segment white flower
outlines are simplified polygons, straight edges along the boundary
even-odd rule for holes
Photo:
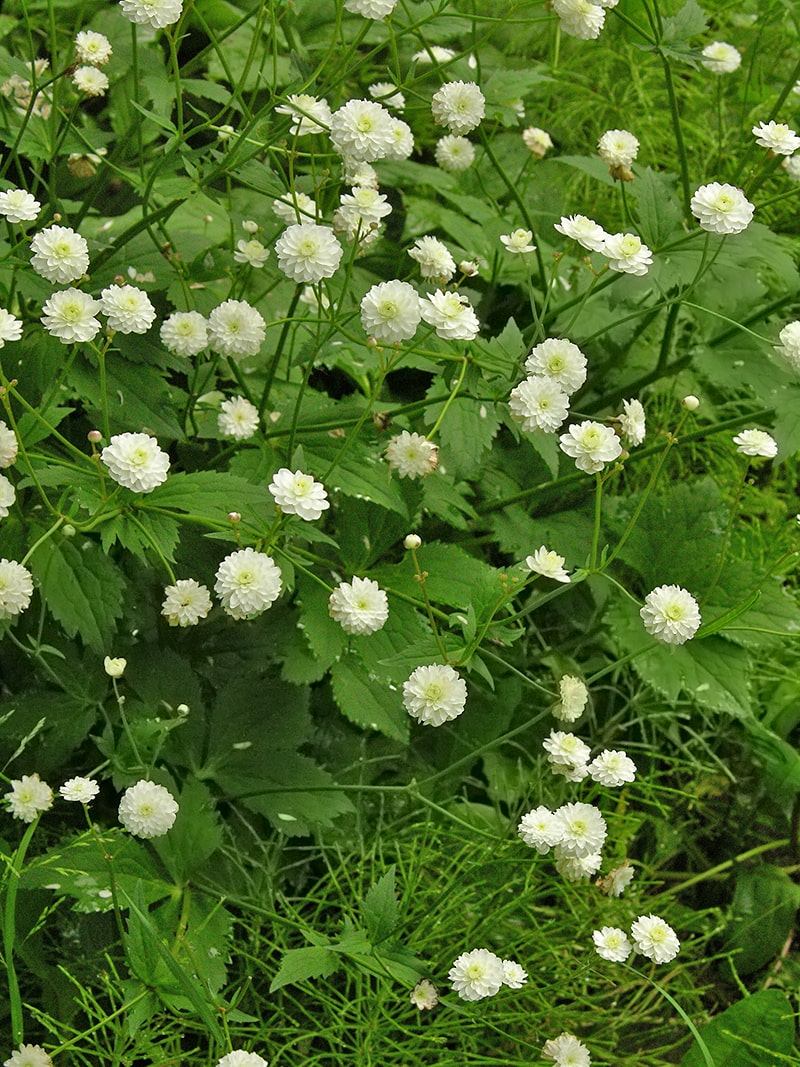
[[[100,457],[113,480],[134,492],[146,493],[151,491],[166,480],[170,464],[168,455],[161,450],[156,439],[144,433],[128,433],[111,436],[110,444],[103,449]]]
[[[356,635],[372,634],[382,628],[388,617],[389,612],[387,595],[376,582],[368,578],[354,577],[350,583],[342,582],[334,589],[329,598],[329,615],[340,624],[346,633]]]
[[[207,325],[208,342],[214,350],[230,357],[255,356],[259,353],[266,334],[266,324],[258,310],[245,301],[229,299],[213,309],[209,315]]]
[[[76,35],[75,44],[77,58],[80,62],[90,64],[94,66],[102,66],[108,63],[112,55],[112,47],[107,37],[100,33],[90,30],[82,30]]]
[[[641,916],[632,924],[631,933],[636,950],[651,959],[657,964],[668,963],[678,955],[680,948],[680,942],[674,930],[661,918],[652,914],[647,916]]]
[[[275,111],[282,114],[291,115],[295,121],[289,131],[294,136],[299,136],[324,132],[329,128],[331,119],[331,110],[326,99],[318,98],[308,94],[290,94],[287,98],[287,103],[276,107]]]
[[[519,989],[523,987],[527,981],[528,977],[527,973],[517,961],[502,959],[503,973],[503,985],[513,989]]]
[[[15,189],[0,193],[0,215],[4,216],[9,223],[16,223],[36,220],[42,205],[28,192],[22,189]]]
[[[421,313],[423,320],[433,327],[439,337],[450,340],[472,340],[479,333],[480,325],[474,310],[466,296],[452,291],[437,290],[421,301]]]
[[[535,156],[542,158],[553,145],[550,135],[544,130],[537,127],[531,126],[522,131],[522,138],[525,145]]]
[[[398,91],[395,85],[390,82],[378,82],[370,85],[368,89],[370,96],[385,106],[393,108],[398,111],[403,111],[405,107],[405,98],[402,92]]]
[[[342,246],[329,228],[311,223],[300,223],[289,226],[277,241],[275,247],[278,257],[278,268],[288,277],[297,282],[318,282],[322,279],[332,277],[338,268],[343,252]]]
[[[73,288],[54,293],[43,305],[41,322],[50,335],[56,337],[64,343],[83,342],[91,341],[101,329],[100,321],[94,317],[100,310],[100,303],[88,294]]]
[[[187,357],[199,354],[208,344],[207,322],[203,315],[195,311],[172,313],[162,324],[160,330],[160,337],[162,342],[169,351],[180,356]]]
[[[467,687],[463,680],[453,668],[448,665],[435,664],[417,667],[403,685],[403,703],[409,714],[424,725],[438,726],[457,717],[463,712],[467,695]]]
[[[410,995],[411,1003],[419,1010],[430,1010],[438,1004],[439,998],[439,992],[435,985],[427,979],[421,979],[414,987]]]
[[[51,1057],[40,1045],[20,1044],[19,1049],[12,1052],[11,1057],[4,1062],[4,1067],[53,1067]]]
[[[568,803],[555,810],[555,815],[560,821],[563,833],[559,846],[563,853],[579,857],[584,857],[599,851],[605,841],[607,830],[605,821],[599,810],[591,804],[579,803]]]
[[[319,519],[322,513],[330,507],[325,488],[322,483],[315,481],[313,477],[298,470],[294,472],[287,468],[281,468],[274,474],[273,479],[268,488],[276,503],[283,513],[297,515],[308,522]]]
[[[454,962],[448,974],[453,989],[463,999],[470,1001],[477,1001],[496,994],[503,985],[503,960],[490,950],[478,948],[460,955]]]
[[[552,847],[560,842],[563,835],[563,827],[553,812],[544,806],[539,806],[525,814],[519,822],[517,830],[518,834],[525,844],[536,849],[542,855],[546,854]]]
[[[156,318],[155,310],[146,292],[129,285],[113,285],[101,291],[100,302],[100,311],[107,316],[109,329],[126,334],[145,334]]]
[[[793,321],[784,326],[779,334],[779,345],[775,347],[779,353],[795,371],[800,371],[800,321]]]
[[[637,235],[630,233],[607,234],[601,251],[609,260],[609,268],[614,271],[641,276],[647,273],[648,266],[653,262],[651,251],[641,240]]]
[[[702,49],[703,58],[701,62],[705,68],[717,74],[732,73],[740,66],[742,57],[740,52],[733,46],[724,42],[713,42]]]
[[[202,619],[206,618],[212,606],[209,590],[194,579],[178,579],[175,584],[165,587],[165,598],[162,604],[161,613],[166,619],[170,626],[186,627],[195,625]]]
[[[455,57],[454,50],[438,45],[432,45],[412,55],[412,62],[427,64],[434,63],[444,63]]]
[[[554,228],[559,232],[572,239],[577,241],[581,246],[590,251],[602,251],[605,246],[605,242],[609,235],[600,225],[587,216],[578,214],[567,217],[562,217],[560,223],[554,224]]]
[[[785,157],[780,165],[785,171],[790,179],[795,182],[800,182],[800,155],[796,155],[791,157]]]
[[[644,441],[646,433],[646,415],[642,405],[638,399],[623,400],[623,411],[618,417],[619,423],[626,446],[638,446]]]
[[[541,546],[531,555],[526,557],[525,563],[530,570],[541,575],[562,583],[569,583],[571,579],[563,566],[565,558],[554,551],[548,550],[545,546]]]
[[[424,236],[417,239],[412,247],[408,251],[409,256],[419,264],[420,273],[423,278],[444,282],[449,282],[456,270],[455,261],[444,243],[432,236]]]
[[[438,447],[420,434],[403,431],[391,439],[385,453],[390,469],[396,470],[401,478],[407,477],[413,479],[431,474],[438,466]]]
[[[364,329],[368,335],[383,343],[394,344],[413,337],[419,324],[421,316],[420,302],[416,290],[408,283],[397,280],[393,280],[373,285],[361,301],[361,321]]]
[[[777,443],[767,432],[756,429],[747,429],[734,436],[733,441],[737,446],[737,452],[747,456],[773,459],[777,455],[778,447]]]
[[[588,473],[599,473],[607,463],[613,461],[622,453],[622,447],[613,429],[597,422],[587,420],[577,425],[572,425],[565,434],[560,435],[560,448],[567,455],[574,459],[578,469]]]
[[[366,162],[344,158],[342,162],[342,181],[346,184],[352,186],[378,188],[379,184],[377,172],[371,164]]]
[[[474,82],[452,81],[444,84],[433,96],[431,106],[434,121],[439,125],[445,126],[452,134],[462,135],[474,129],[479,125],[485,114],[485,99],[480,89]]]
[[[590,1055],[588,1049],[573,1035],[563,1031],[557,1038],[546,1041],[541,1054],[546,1058],[554,1060],[558,1067],[590,1067]]]
[[[630,167],[637,155],[639,147],[639,140],[627,130],[614,129],[605,132],[600,138],[597,146],[599,154],[602,160],[612,167]]]
[[[688,591],[678,585],[662,585],[651,591],[646,597],[640,613],[646,631],[659,640],[669,644],[683,644],[694,636],[702,623],[697,601]]]
[[[559,17],[561,30],[568,35],[585,40],[597,38],[602,30],[605,19],[605,11],[602,7],[585,0],[553,0],[553,8]]]
[[[4,421],[0,420],[0,469],[9,467],[15,462],[18,451],[18,444],[16,435],[7,425]]]
[[[81,92],[90,97],[104,96],[109,87],[109,79],[105,73],[94,66],[88,65],[76,68],[72,76],[73,85]]]
[[[119,805],[118,816],[121,823],[132,835],[143,838],[159,837],[167,833],[174,823],[179,807],[171,793],[164,787],[149,780],[141,780],[124,791]]]
[[[754,215],[754,207],[746,198],[741,190],[734,186],[717,182],[698,187],[691,200],[691,210],[703,230],[719,234],[737,234],[745,230]]]
[[[356,100],[349,101],[332,114],[330,122],[330,137],[336,151],[342,156],[352,160],[371,162],[385,157],[393,146],[393,117],[383,106],[372,100]]]
[[[250,401],[241,396],[235,396],[222,402],[220,412],[217,419],[218,430],[221,434],[241,440],[251,437],[258,429],[260,420],[258,410]]]
[[[559,691],[560,699],[553,709],[553,713],[556,718],[566,722],[573,722],[580,718],[587,704],[589,695],[587,687],[581,679],[570,675],[563,675],[559,681]]]
[[[11,313],[5,309],[0,308],[0,349],[4,346],[7,341],[14,341],[19,340],[22,335],[22,323]]]
[[[178,21],[182,13],[182,0],[120,0],[121,14],[132,23],[143,25],[148,25],[155,29],[163,28]]]
[[[582,386],[586,379],[587,359],[577,345],[565,339],[549,338],[533,347],[525,363],[525,369],[532,375],[544,376],[555,381],[566,394],[570,395]]]
[[[584,856],[576,856],[558,844],[554,849],[555,866],[558,873],[567,880],[575,883],[584,881],[596,874],[602,864],[602,855],[598,852],[590,853]]]
[[[273,213],[287,226],[293,224],[312,220],[316,214],[316,208],[313,199],[304,193],[297,191],[291,191],[272,201]]]
[[[588,764],[590,753],[589,747],[579,738],[573,734],[561,731],[552,730],[543,743],[543,747],[548,754],[547,758],[553,772],[562,775],[568,782],[576,782],[581,781],[588,775]]]
[[[436,162],[442,170],[455,173],[468,169],[475,160],[475,147],[467,138],[453,135],[446,135],[437,141],[434,151]]]
[[[127,660],[121,657],[115,658],[107,656],[104,659],[104,670],[107,675],[112,678],[117,678],[123,675],[127,665]]]
[[[377,226],[381,220],[390,214],[392,209],[385,195],[380,193],[372,186],[353,186],[351,194],[343,194],[340,198],[340,206],[336,214],[345,221],[348,225],[338,227],[345,230],[351,238],[355,236],[359,229],[363,232],[371,226]]]
[[[597,954],[603,959],[613,962],[623,962],[628,959],[632,951],[632,947],[625,931],[619,928],[604,926],[599,930],[595,930],[592,935],[593,940]]]
[[[771,150],[775,154],[790,156],[800,147],[800,138],[787,124],[771,121],[767,123],[762,122],[752,128],[752,132],[756,139],[756,143]]]
[[[8,478],[0,473],[0,518],[4,518],[8,515],[10,507],[14,504],[16,497],[15,488]]]
[[[385,155],[386,160],[401,160],[409,158],[414,149],[414,141],[412,129],[405,121],[393,117],[390,128],[389,135],[390,143]]]
[[[241,1050],[233,1050],[218,1061],[217,1067],[268,1067],[268,1061],[264,1059],[258,1054]]]
[[[589,776],[596,782],[607,787],[617,787],[635,780],[636,766],[634,762],[624,751],[612,750],[604,750],[589,763]]]
[[[23,565],[15,561],[3,558],[0,562],[0,620],[6,620],[21,613],[29,606],[33,591],[32,575]]]
[[[536,247],[532,242],[532,231],[523,228],[519,228],[506,235],[501,235],[499,239],[508,252],[515,254],[526,254],[535,251]]]
[[[608,874],[597,880],[596,885],[609,896],[621,896],[625,889],[632,880],[635,873],[634,869],[628,862],[612,870]]]
[[[23,775],[20,780],[10,780],[11,789],[5,796],[9,810],[13,817],[28,823],[33,822],[39,814],[46,811],[52,806],[53,796],[51,788],[44,782],[40,780],[38,773],[31,775]]]
[[[31,242],[32,257],[31,263],[35,271],[52,283],[64,284],[80,279],[89,267],[88,245],[82,236],[70,228],[56,225],[51,226],[35,234]]]
[[[80,777],[74,777],[67,781],[60,787],[59,792],[62,798],[67,801],[88,804],[96,797],[99,792],[99,784],[94,780],[90,778]]]
[[[397,0],[344,0],[344,6],[347,10],[373,20],[382,20],[388,17],[396,6]]]
[[[233,258],[236,262],[249,265],[254,268],[262,268],[264,265],[269,255],[269,250],[258,240],[254,238],[250,240],[241,239],[237,243],[237,249],[233,254]]]

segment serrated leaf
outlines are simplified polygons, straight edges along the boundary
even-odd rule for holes
[[[214,800],[207,786],[196,779],[190,779],[184,787],[178,797],[179,809],[178,814],[168,836],[155,842],[156,849],[169,872],[179,885],[184,885],[202,868],[222,844],[223,835]]]
[[[224,522],[231,511],[238,511],[245,521],[266,521],[274,514],[274,503],[265,486],[254,484],[236,475],[225,472],[202,471],[191,473],[179,473],[172,475],[163,483],[147,495],[140,505],[142,509],[157,508],[184,511],[215,521]]]
[[[386,873],[367,893],[362,904],[362,912],[370,942],[374,946],[383,941],[394,931],[399,919],[399,912],[396,894],[396,867],[393,863]]]
[[[154,513],[146,514],[139,509],[140,513],[137,517],[125,510],[113,516],[100,527],[101,543],[106,554],[117,540],[121,546],[146,562],[152,562],[155,549],[167,559],[174,562],[174,552],[179,539],[179,525],[175,520],[167,516]]]
[[[631,187],[631,194],[636,202],[640,236],[652,250],[661,247],[676,230],[681,228],[683,217],[680,201],[676,193],[674,175],[654,171],[651,167],[637,171],[636,180]]]
[[[286,951],[277,974],[270,984],[270,994],[285,986],[320,977],[328,977],[336,971],[340,962],[335,953],[323,947],[306,947]]]
[[[502,332],[489,340],[476,338],[473,344],[473,352],[479,365],[484,368],[509,380],[516,377],[526,351],[523,336],[513,317],[508,320]]]
[[[735,1067],[778,1067],[781,1063],[788,1067],[796,1060],[794,1045],[794,1012],[786,994],[776,989],[758,990],[729,1007],[699,1032],[714,1064]],[[706,1067],[707,1061],[696,1044],[683,1057],[680,1067]]]
[[[371,678],[368,669],[358,656],[352,653],[341,657],[331,670],[331,680],[334,698],[344,716],[350,721],[364,728],[378,731],[398,741],[407,741],[409,734],[409,722],[397,692]]]
[[[663,31],[661,43],[673,45],[682,44],[692,37],[705,31],[708,24],[706,14],[695,0],[687,0],[674,16],[663,19]]]
[[[83,642],[98,653],[109,652],[116,629],[116,620],[122,615],[125,580],[115,564],[92,542],[84,541],[80,548],[68,540],[51,537],[39,547],[30,559],[30,566],[49,611],[62,626],[70,638],[79,634]]]

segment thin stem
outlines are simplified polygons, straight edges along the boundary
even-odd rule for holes
[[[680,164],[681,183],[683,199],[684,215],[687,220],[691,215],[691,189],[690,185],[687,154],[684,143],[679,110],[670,63],[666,56],[662,56],[662,61],[677,151]]]
[[[5,964],[9,990],[9,1002],[11,1018],[12,1044],[21,1045],[24,1039],[24,1027],[22,1003],[18,980],[13,961],[16,927],[16,902],[21,871],[26,854],[39,820],[39,816],[29,825],[12,859],[6,884],[6,897],[4,911],[3,941]]]
[[[449,408],[455,399],[463,382],[468,364],[468,359],[465,355],[462,359],[462,365],[456,382],[441,410],[433,426],[427,435],[427,440],[432,440],[436,434]]]
[[[750,463],[745,462],[737,487],[735,496],[731,506],[727,524],[724,532],[717,565],[712,581],[703,596],[701,602],[706,602],[710,598],[718,583],[723,570],[732,526],[738,512],[738,507],[746,481]]]

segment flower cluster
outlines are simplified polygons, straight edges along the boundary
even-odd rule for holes
[[[503,986],[515,989],[521,988],[527,981],[527,974],[517,961],[503,959],[490,950],[483,948],[477,948],[457,956],[448,974],[453,989],[462,999],[473,1002],[496,995]]]

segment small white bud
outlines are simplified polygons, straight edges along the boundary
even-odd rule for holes
[[[127,661],[123,658],[113,658],[106,656],[104,659],[104,669],[107,675],[112,678],[117,678],[122,676],[127,666]]]
[[[422,542],[421,538],[415,534],[408,534],[404,540],[404,547],[408,550],[413,550],[417,549],[421,546]]]
[[[683,407],[690,411],[695,411],[699,408],[700,402],[698,397],[690,394],[684,397],[681,403]]]

